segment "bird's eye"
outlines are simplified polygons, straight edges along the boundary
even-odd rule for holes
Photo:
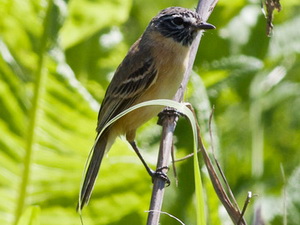
[[[179,26],[184,24],[184,20],[180,17],[176,17],[173,19],[173,23],[177,25],[179,25]]]

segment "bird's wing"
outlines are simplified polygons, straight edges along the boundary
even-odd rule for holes
[[[131,49],[128,54],[118,68],[107,90],[98,115],[98,120],[97,131],[100,132],[107,122],[129,107],[131,107],[135,100],[140,96],[153,84],[156,79],[157,73],[153,58],[148,54],[144,52],[141,54],[138,41]]]

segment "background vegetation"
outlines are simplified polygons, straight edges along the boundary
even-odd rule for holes
[[[18,224],[32,224],[52,225],[57,224],[81,224],[75,210],[83,168],[95,136],[97,111],[111,76],[131,45],[143,31],[152,17],[164,8],[172,5],[194,8],[198,2],[190,0],[143,1],[139,0],[70,0],[0,0],[0,200],[0,224]],[[216,108],[214,118],[214,146],[221,164],[241,207],[249,190],[258,195],[252,201],[246,215],[249,224],[255,221],[265,221],[258,224],[298,224],[300,220],[300,150],[300,4],[298,0],[283,1],[281,14],[275,13],[275,29],[272,38],[266,37],[266,22],[261,10],[259,1],[230,1],[220,0],[209,21],[216,26],[218,30],[205,32],[194,67],[194,73],[185,98],[197,109],[203,135],[208,144],[207,121],[213,104]],[[119,139],[105,159],[90,204],[83,212],[84,224],[145,224],[152,186],[151,181],[138,159],[125,142]],[[163,210],[174,215],[189,225],[195,224],[195,216],[192,159],[177,164],[179,184],[177,188],[171,171],[172,186],[167,188]],[[139,129],[138,141],[149,164],[155,166],[161,127],[155,125],[155,119]],[[204,170],[208,225],[231,224],[215,194]],[[188,123],[181,119],[176,132],[176,157],[182,157],[192,151],[192,139]],[[161,224],[179,224],[175,220],[163,215]]]

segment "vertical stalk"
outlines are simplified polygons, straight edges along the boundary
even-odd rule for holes
[[[173,134],[177,123],[178,117],[163,116],[163,125],[162,123],[163,128],[161,141],[157,164],[157,168],[163,168],[168,167],[171,155],[170,152],[172,148],[173,142]],[[159,224],[160,217],[164,194],[165,186],[166,181],[159,178],[154,180],[152,195],[148,217],[147,221],[147,225],[155,225]],[[167,172],[164,168],[165,173]]]
[[[163,128],[161,142],[158,159],[157,168],[168,166],[169,156],[170,156],[173,142],[173,133],[175,129],[177,120],[178,119],[176,115],[169,117],[166,116],[162,122]],[[162,206],[164,194],[164,187],[165,183],[162,179],[158,178],[154,178],[154,182],[149,212],[147,221],[147,225],[159,225],[160,213]],[[188,67],[185,73],[181,86],[178,90],[174,98],[175,101],[181,102],[190,76],[196,55],[200,41],[201,35],[199,34],[197,38],[192,45],[190,54]],[[213,10],[218,0],[199,0],[198,5],[196,11],[200,16],[205,23]],[[201,206],[197,207],[197,224],[205,224],[204,207]],[[203,199],[203,194],[198,192],[201,191],[198,185],[197,198],[199,204],[199,199]],[[197,177],[199,177],[201,173],[196,173]],[[199,171],[199,166],[200,165],[196,164],[197,168]],[[203,210],[203,212],[198,212],[198,210]],[[201,183],[199,185],[203,186]]]
[[[21,216],[26,205],[26,200],[30,178],[33,155],[34,145],[36,139],[36,135],[35,133],[39,116],[40,106],[40,102],[42,98],[44,92],[45,86],[46,74],[43,70],[44,65],[45,61],[45,52],[47,48],[47,44],[48,36],[49,32],[48,31],[50,24],[50,16],[52,9],[53,4],[52,0],[49,0],[48,6],[45,18],[43,24],[44,29],[42,34],[38,56],[38,62],[36,71],[35,76],[36,80],[35,83],[31,109],[30,113],[29,124],[25,149],[25,154],[23,164],[23,168],[19,191],[18,201],[14,215],[14,224],[17,225],[18,221]]]

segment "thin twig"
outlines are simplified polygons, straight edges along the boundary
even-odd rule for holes
[[[166,116],[162,122],[163,126],[163,130],[159,152],[158,160],[157,164],[157,168],[164,168],[169,165],[169,158],[172,147],[173,141],[173,135],[176,125],[178,119],[178,115],[171,116]],[[164,193],[165,181],[159,178],[155,178],[153,188],[149,212],[147,221],[147,225],[158,225],[159,223],[160,213],[156,213],[161,211]],[[174,100],[181,102],[190,76],[196,55],[202,34],[201,31],[191,47],[188,67],[184,75],[184,77],[180,87],[175,95]],[[207,20],[216,4],[218,0],[199,0],[198,5],[196,10],[204,22]]]
[[[181,158],[175,160],[174,162],[178,162],[183,161],[194,156],[194,153],[191,153]],[[197,150],[197,154],[198,153],[202,150],[198,149],[200,150]]]
[[[166,212],[153,210],[150,210],[145,212],[157,212],[158,213],[167,215],[172,218],[179,222],[181,225],[185,225],[181,220],[171,214],[170,214]]]
[[[241,223],[244,215],[246,211],[247,207],[250,202],[250,201],[252,198],[253,197],[252,192],[249,191],[243,207],[240,217],[237,224],[238,225],[243,224]]]
[[[241,217],[241,213],[239,209],[234,207],[223,187],[220,180],[217,175],[217,174],[209,157],[201,137],[200,128],[198,123],[196,123],[197,132],[198,140],[198,145],[201,150],[202,155],[205,163],[212,183],[215,191],[218,197],[222,203],[228,213],[234,224],[238,224],[239,219],[240,220],[239,225],[245,225],[247,224],[243,217]],[[188,106],[193,113],[196,119],[196,115],[194,110],[192,106],[190,105]]]
[[[171,154],[172,162],[172,166],[175,180],[176,184],[176,187],[178,187],[178,180],[176,168],[175,163],[175,158],[174,149],[174,145],[172,145]]]
[[[196,152],[202,152],[203,157],[215,190],[218,196],[221,201],[235,224],[240,225],[245,225],[246,221],[243,218],[245,212],[252,196],[252,192],[248,192],[248,197],[245,202],[242,212],[240,212],[238,205],[233,194],[225,176],[215,155],[214,152],[213,138],[211,125],[214,111],[214,106],[210,115],[209,122],[209,130],[211,142],[212,152],[214,161],[221,176],[226,186],[227,191],[228,191],[233,203],[229,199],[223,187],[209,158],[206,151],[201,139],[199,126],[197,123],[198,138],[200,149]],[[182,161],[193,156],[194,152],[188,155],[173,162]],[[193,113],[196,119],[196,115],[192,105],[187,105]]]
[[[176,126],[177,120],[177,118],[169,117],[171,116],[166,116],[164,120],[163,118],[162,124],[163,128],[162,136],[162,140],[160,145],[160,149],[158,157],[157,168],[165,168],[169,165],[169,159],[171,154],[170,153],[172,148],[173,142],[173,134]],[[166,181],[157,177],[154,177],[153,182],[153,188],[152,195],[149,212],[147,221],[147,225],[156,225],[159,223],[160,213],[162,205],[164,193],[164,190]],[[167,173],[166,169],[163,169],[162,173],[163,172]]]
[[[227,191],[229,192],[230,197],[233,202],[233,203],[235,206],[235,208],[239,209],[238,205],[233,194],[228,182],[224,173],[216,157],[214,149],[214,142],[212,132],[212,121],[215,108],[213,105],[212,110],[212,111],[209,118],[209,130],[211,145],[212,153],[214,160],[214,161],[221,176],[224,183],[225,183]]]

